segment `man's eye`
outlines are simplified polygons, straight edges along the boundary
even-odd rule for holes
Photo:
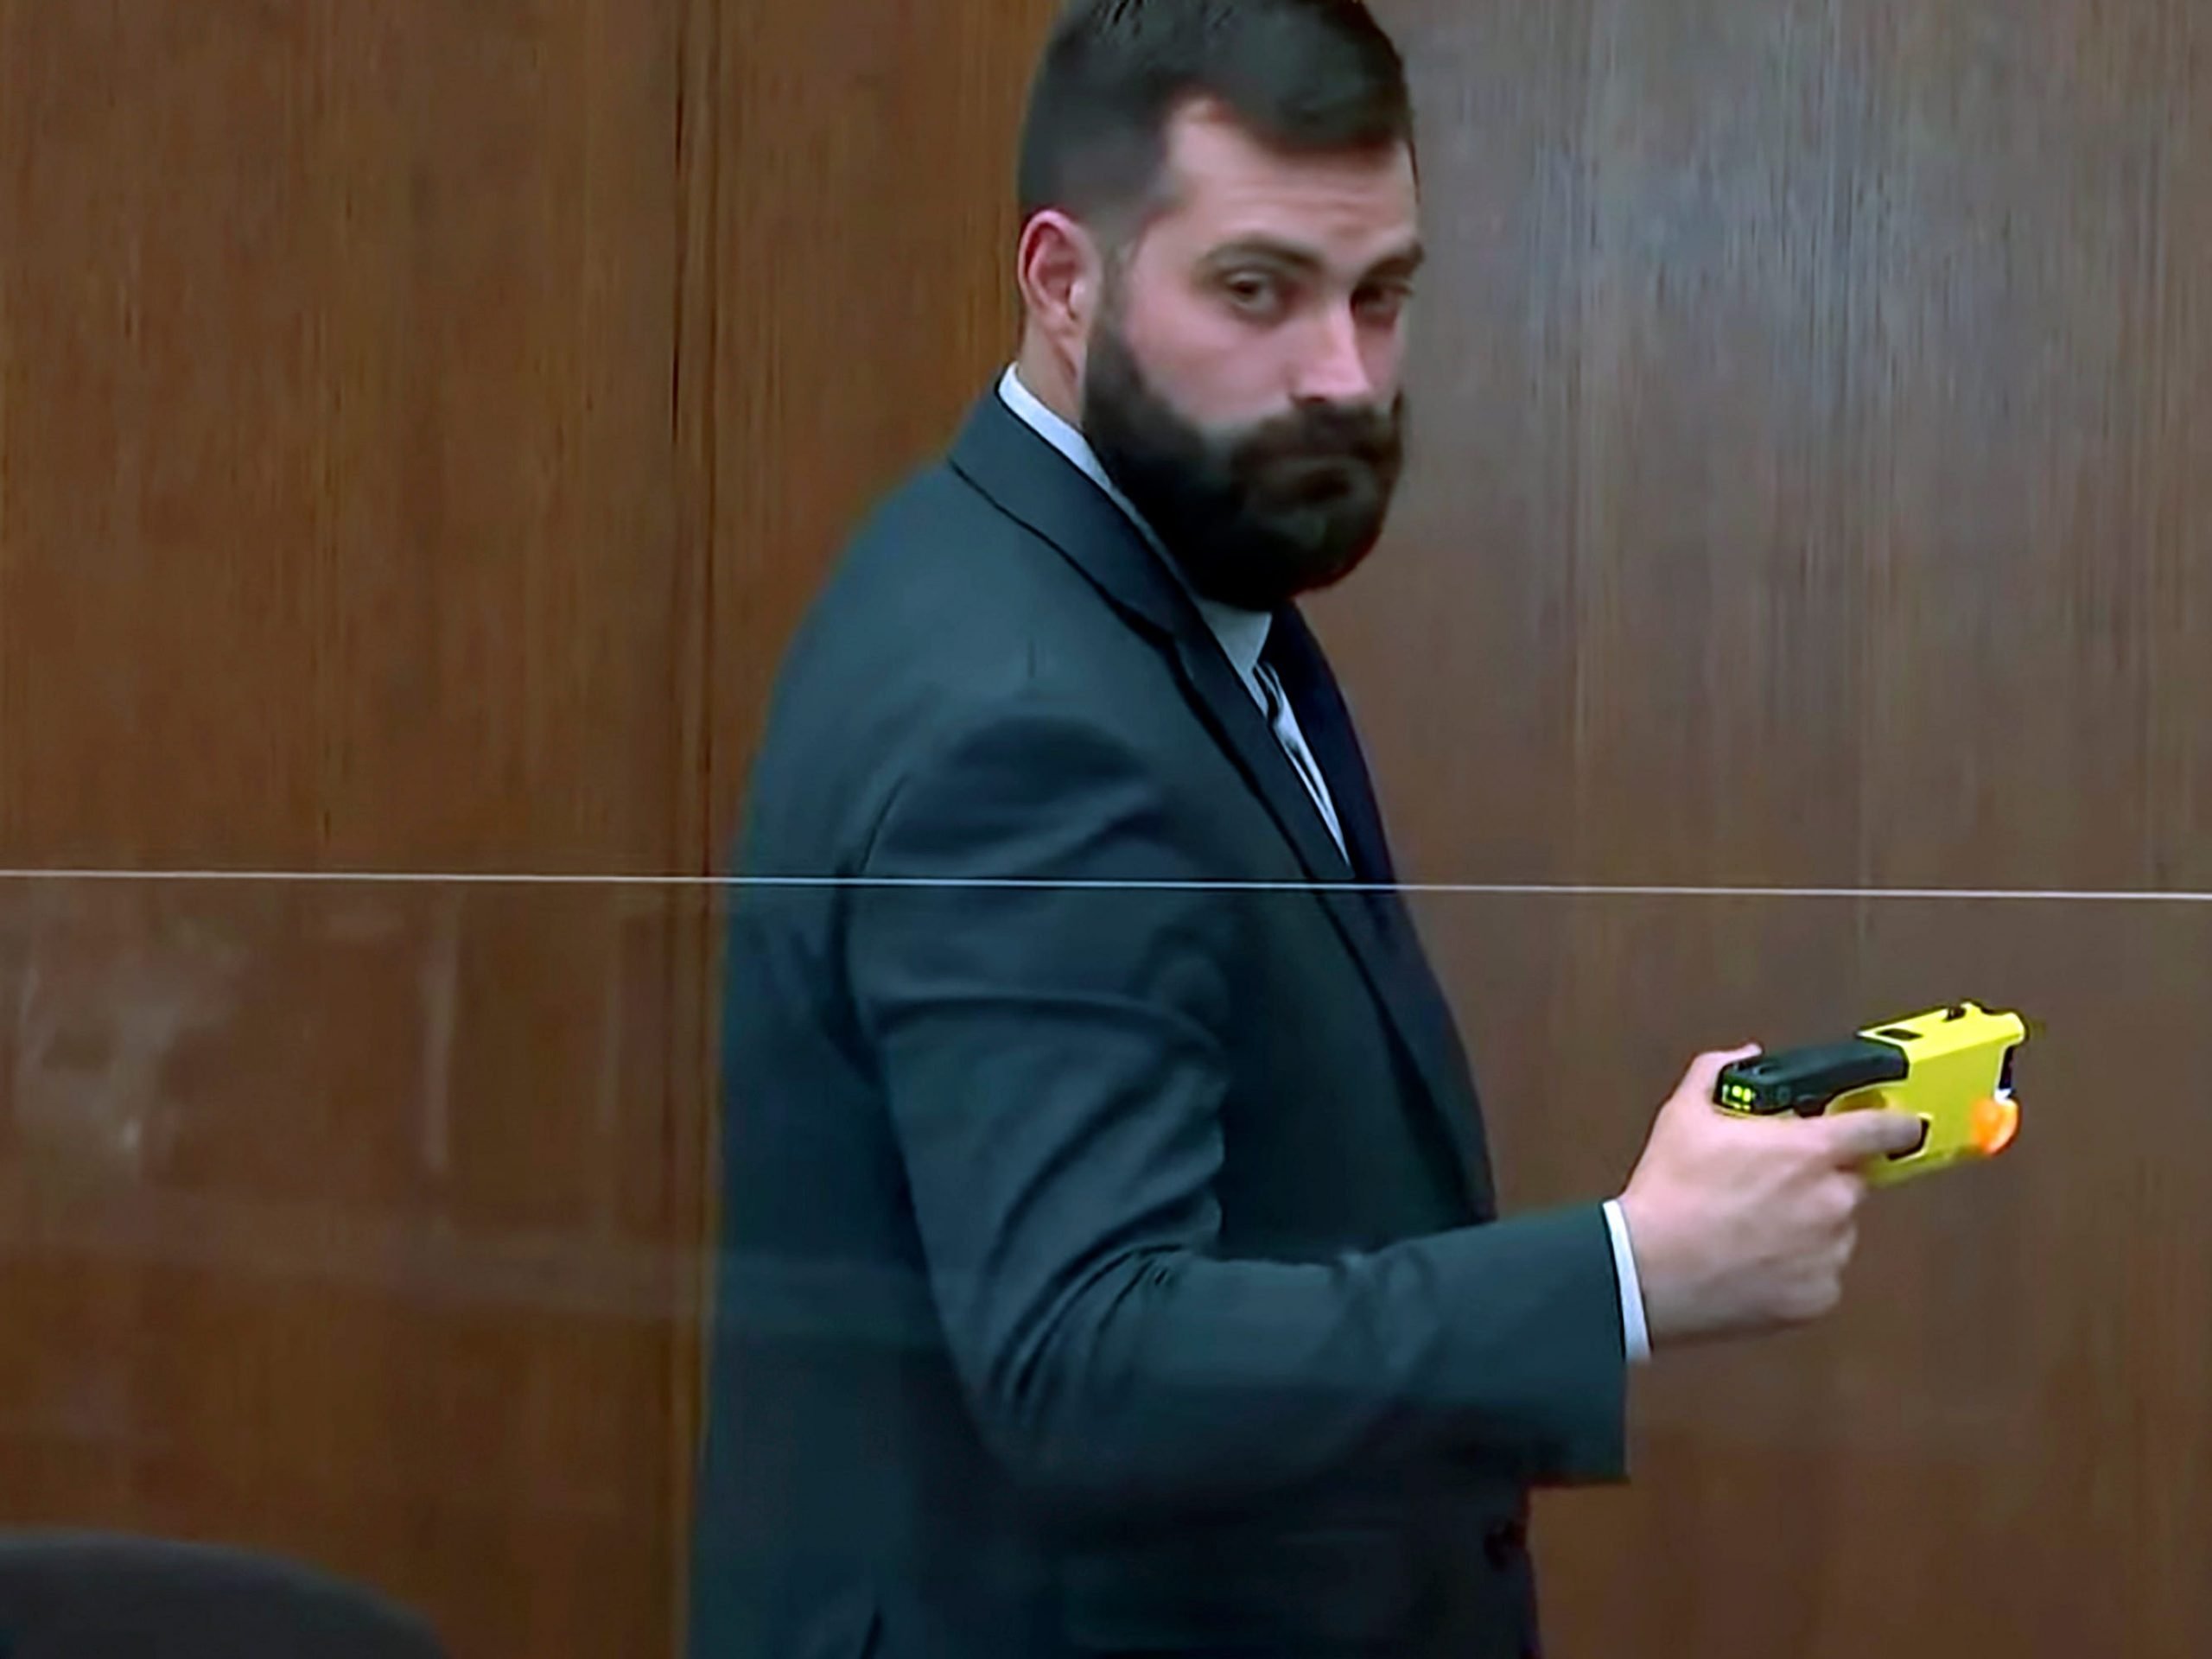
[[[1239,309],[1253,313],[1271,312],[1280,305],[1281,296],[1280,286],[1272,277],[1258,273],[1238,273],[1224,279],[1223,288],[1229,298]]]
[[[1370,321],[1386,322],[1395,320],[1412,299],[1411,285],[1394,283],[1376,285],[1363,290],[1355,298],[1359,313]]]

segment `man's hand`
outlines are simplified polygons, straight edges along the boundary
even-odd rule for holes
[[[1753,1048],[1700,1055],[1662,1109],[1622,1199],[1653,1344],[1749,1333],[1816,1319],[1840,1300],[1842,1274],[1856,1244],[1856,1216],[1867,1189],[1857,1168],[1869,1159],[1909,1150],[1920,1140],[1921,1122],[1910,1115],[1872,1109],[1811,1119],[1741,1117],[1724,1114],[1713,1102],[1721,1069],[1759,1052]]]

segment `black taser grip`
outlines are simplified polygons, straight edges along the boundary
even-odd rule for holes
[[[1763,1116],[1793,1111],[1803,1117],[1819,1116],[1836,1097],[1859,1089],[1905,1080],[1910,1065],[1902,1046],[1863,1037],[1834,1044],[1801,1047],[1753,1057],[1723,1070],[1716,1090],[1716,1103],[1735,1110]]]

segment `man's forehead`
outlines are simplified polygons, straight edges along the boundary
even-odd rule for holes
[[[1179,111],[1168,128],[1167,162],[1170,186],[1168,211],[1211,242],[1284,240],[1312,246],[1319,237],[1338,248],[1359,245],[1376,257],[1412,244],[1417,235],[1419,198],[1410,149],[1402,145],[1383,151],[1292,155],[1270,148],[1217,105],[1200,99]]]

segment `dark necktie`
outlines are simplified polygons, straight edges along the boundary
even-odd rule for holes
[[[1435,977],[1402,895],[1366,764],[1348,708],[1317,640],[1296,610],[1286,607],[1274,618],[1262,660],[1274,670],[1332,798],[1355,881],[1361,883],[1389,963],[1392,1000],[1408,1013],[1449,1069],[1464,1076],[1466,1060],[1449,1002]],[[1491,1202],[1487,1161],[1478,1140],[1471,1152],[1471,1177],[1485,1206]],[[1439,1102],[1443,1109],[1456,1115],[1472,1107],[1450,1099]]]
[[[1325,780],[1344,836],[1346,854],[1357,881],[1390,884],[1396,879],[1363,755],[1346,705],[1316,639],[1297,611],[1287,607],[1274,615],[1262,659],[1280,682],[1306,745]]]
[[[1400,994],[1413,999],[1439,1040],[1458,1046],[1450,1015],[1402,895],[1366,763],[1348,707],[1316,639],[1296,610],[1287,607],[1276,613],[1262,660],[1274,670],[1333,800],[1353,878],[1367,888],[1363,894],[1399,980]]]

